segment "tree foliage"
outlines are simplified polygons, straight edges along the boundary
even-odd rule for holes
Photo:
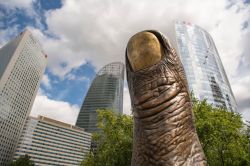
[[[216,108],[204,101],[193,100],[193,109],[195,117],[196,128],[202,145],[210,166],[245,166],[250,165],[250,123],[244,124],[240,114],[224,110],[226,109]],[[133,123],[132,117],[127,115],[117,115],[111,111],[103,110],[98,110],[98,125],[101,130],[101,132],[93,134],[93,139],[97,144],[97,148],[95,152],[91,151],[81,164],[83,166],[123,166],[130,165],[131,157],[132,157]]]
[[[21,156],[16,160],[11,162],[9,165],[10,166],[35,166],[33,161],[31,160],[30,159],[30,155],[29,157],[26,153],[25,155]]]
[[[132,150],[132,132],[133,124],[132,117],[127,115],[122,115],[113,113],[113,111],[102,110],[98,110],[98,126],[101,130],[101,132],[93,134],[93,140],[97,145],[97,149],[90,152],[85,160],[80,164],[86,166],[125,166],[130,165]]]
[[[212,105],[208,104],[205,100],[200,102],[201,101],[194,100],[193,104],[193,108],[196,120],[196,126],[198,135],[202,145],[204,151],[208,160],[209,165],[214,166],[231,166],[250,165],[249,156],[249,151],[246,149],[249,148],[249,138],[247,138],[246,131],[244,128],[245,126],[239,113],[230,112],[225,110],[226,109],[212,107]]]

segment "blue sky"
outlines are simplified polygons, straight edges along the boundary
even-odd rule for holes
[[[69,103],[72,105],[76,105],[80,107],[82,103],[90,85],[95,76],[95,68],[92,64],[87,62],[81,65],[76,68],[72,68],[65,76],[65,79],[53,74],[48,67],[45,72],[45,81],[43,81],[40,86],[40,92],[47,96],[49,98],[58,101],[64,101]],[[31,6],[35,12],[30,14],[25,8],[20,8],[19,9],[17,5],[13,10],[3,5],[0,5],[0,11],[2,17],[0,17],[1,19],[0,29],[7,29],[11,27],[16,26],[15,32],[19,32],[23,31],[27,27],[33,27],[38,28],[45,33],[48,27],[46,23],[46,18],[45,13],[51,10],[55,10],[62,7],[62,2],[59,0],[48,1],[46,0],[40,0],[31,2]],[[5,40],[13,38],[18,34],[16,33],[10,33],[5,36]],[[45,34],[49,37],[54,38],[54,36],[49,34]],[[64,67],[65,63],[61,63],[61,66]],[[1,41],[3,45],[6,41]],[[50,81],[46,81],[47,79]]]
[[[94,67],[89,63],[86,64],[82,65],[76,69],[72,69],[72,71],[71,72],[67,74],[66,79],[61,79],[58,77],[54,75],[47,69],[45,73],[50,79],[50,84],[48,85],[44,84],[46,83],[41,84],[41,88],[48,97],[53,99],[66,101],[71,103],[72,104],[76,104],[80,106],[81,105],[89,87],[91,83],[95,76],[95,74]]]
[[[119,1],[107,0],[50,0],[0,0],[0,47],[21,32],[24,28],[28,28],[32,33],[41,43],[49,58],[47,68],[42,80],[41,86],[34,104],[31,115],[35,116],[39,114],[74,124],[81,105],[89,87],[97,71],[106,64],[116,61],[120,61],[124,62],[124,55],[126,44],[130,36],[141,30],[150,29],[155,29],[159,30],[165,34],[173,41],[175,40],[173,28],[173,20],[184,20],[198,25],[204,28],[212,35],[219,52],[238,104],[239,110],[243,115],[245,119],[250,119],[250,77],[249,73],[250,65],[250,51],[249,47],[250,39],[250,9],[249,0],[245,1],[237,0],[224,0],[216,1],[206,0],[202,1],[196,0],[190,0],[186,1],[178,0],[174,1],[162,0],[155,1],[153,0],[142,1],[124,0]],[[127,87],[125,85],[124,94],[124,112],[130,115],[130,101]]]
[[[56,100],[60,100],[68,102],[72,104],[81,105],[89,87],[95,75],[95,68],[91,63],[87,63],[82,65],[75,69],[73,69],[67,74],[66,79],[62,79],[54,74],[47,68],[45,73],[50,79],[49,85],[45,83],[41,84],[41,89],[48,97]],[[62,2],[59,0],[48,1],[46,0],[39,0],[33,2],[32,5],[33,9],[35,10],[37,15],[39,15],[39,24],[35,17],[31,16],[26,12],[22,9],[16,8],[15,10],[11,11],[7,8],[1,5],[0,8],[1,13],[5,16],[1,20],[3,23],[1,28],[4,29],[17,25],[17,31],[20,32],[24,30],[28,26],[40,28],[42,31],[46,31],[48,27],[45,20],[45,13],[50,10],[54,10],[62,7]],[[8,36],[8,38],[13,38],[18,34],[13,33]],[[61,65],[64,66],[63,62]]]

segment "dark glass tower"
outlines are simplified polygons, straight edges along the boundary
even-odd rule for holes
[[[105,66],[98,72],[89,89],[84,101],[77,119],[76,126],[83,128],[88,132],[93,132],[98,131],[97,126],[97,114],[96,110],[99,109],[111,109],[116,112],[118,113],[122,113],[123,111],[123,98],[124,76],[124,64],[123,64],[119,62],[115,62],[109,64]]]
[[[178,21],[175,25],[176,36],[178,49],[185,71],[189,86],[189,89],[193,92],[194,96],[200,100],[207,99],[207,101],[217,107],[224,107],[231,111],[237,111],[237,105],[226,74],[215,45],[211,36],[203,29],[195,25],[189,23]]]

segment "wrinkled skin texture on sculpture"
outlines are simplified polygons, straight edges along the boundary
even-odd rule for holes
[[[132,166],[203,166],[207,165],[206,159],[199,141],[194,124],[194,119],[192,111],[192,107],[186,79],[183,68],[179,58],[167,39],[160,33],[156,31],[146,31],[154,34],[158,39],[163,49],[163,56],[158,62],[149,67],[134,70],[129,61],[133,61],[133,57],[128,59],[129,53],[127,48],[126,57],[127,77],[134,119],[134,134],[133,147]]]

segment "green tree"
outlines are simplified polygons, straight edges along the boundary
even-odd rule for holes
[[[92,138],[96,142],[97,146],[96,150],[90,152],[86,158],[80,165],[87,166],[127,166],[131,164],[132,150],[132,137],[133,132],[132,131],[133,125],[132,116],[116,114],[112,111],[104,110],[98,110],[98,126],[101,130],[101,132],[95,133]]]
[[[29,157],[26,153],[25,155],[21,156],[16,160],[11,162],[9,165],[10,166],[35,166],[33,161],[31,160],[30,159],[30,155]]]
[[[250,121],[247,121],[245,126],[246,128],[244,136],[247,138],[245,138],[246,140],[246,144],[245,148],[247,153],[248,163],[249,166],[250,164],[250,160],[249,162],[250,158]]]
[[[248,156],[250,155],[246,148],[249,138],[247,138],[244,129],[244,124],[241,117],[240,113],[229,112],[224,109],[220,108],[214,108],[204,100],[205,101],[201,101],[193,100],[193,108],[196,119],[196,124],[197,132],[205,153],[208,160],[209,165],[214,166],[235,166],[246,165],[250,164]]]
[[[202,145],[210,166],[250,166],[250,123],[244,124],[240,114],[228,111],[224,109],[216,108],[204,101],[193,100],[193,109],[196,120],[195,122],[198,134]],[[132,142],[133,136],[132,132],[133,124],[132,117],[125,115],[117,115],[110,111],[105,111],[102,110],[98,111],[98,125],[102,132],[93,135],[93,139],[97,144],[98,149],[94,152],[92,150],[81,164],[83,166],[123,166],[130,165],[130,161],[132,156]]]

